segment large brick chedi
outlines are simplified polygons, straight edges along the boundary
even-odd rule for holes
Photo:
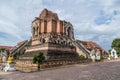
[[[74,36],[74,32],[72,24],[70,22],[59,20],[59,19],[56,13],[54,13],[46,9],[45,9],[41,12],[40,16],[35,18],[35,20],[33,20],[31,28],[32,36],[28,46],[27,47],[25,51],[25,54],[21,57],[27,57],[31,58],[39,52],[43,52],[45,57],[46,57],[46,60],[56,59],[60,60],[65,59],[75,59],[77,58],[76,49],[74,45],[73,46]]]

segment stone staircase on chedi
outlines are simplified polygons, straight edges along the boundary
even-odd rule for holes
[[[31,38],[28,42],[28,40],[24,41],[12,51],[12,53],[15,57],[19,55],[19,59],[16,63],[19,67],[24,64],[24,65],[31,64],[32,64],[32,60],[34,56],[35,55],[39,53],[37,52],[43,52],[44,55],[46,59],[45,62],[50,65],[51,64],[62,64],[75,63],[79,62],[79,58],[78,55],[82,55],[86,57],[90,58],[90,49],[87,48],[86,45],[84,45],[82,41],[78,40],[75,40],[74,35],[74,31],[73,26],[70,22],[59,20],[59,19],[56,13],[54,13],[46,9],[45,9],[41,12],[40,16],[35,18],[35,20],[33,20],[31,28],[32,34]],[[24,54],[20,55],[21,51],[24,51]],[[102,48],[101,52],[105,51]],[[99,49],[101,49],[100,47]]]

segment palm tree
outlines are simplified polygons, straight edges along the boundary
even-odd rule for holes
[[[33,59],[33,63],[37,63],[38,65],[38,72],[40,69],[40,64],[42,64],[45,59],[45,57],[42,52],[39,52],[39,54],[34,56]]]

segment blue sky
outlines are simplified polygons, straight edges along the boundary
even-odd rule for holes
[[[111,43],[114,38],[120,38],[120,0],[0,0],[0,45],[11,45],[13,46],[17,44],[17,42],[19,42],[30,38],[31,34],[31,23],[34,19],[35,17],[39,16],[40,12],[45,8],[57,13],[59,17],[59,19],[68,21],[72,23],[74,27],[75,34],[75,38],[80,40],[93,41],[97,42],[100,45],[106,50],[110,49]]]

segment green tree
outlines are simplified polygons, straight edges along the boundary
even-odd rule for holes
[[[117,52],[118,56],[120,56],[120,38],[117,38],[113,40],[111,47],[115,49]]]
[[[84,55],[79,55],[79,59],[82,60],[88,59],[83,56]]]
[[[0,48],[0,52],[3,51],[5,51],[5,48]]]
[[[38,65],[38,70],[40,70],[40,64],[42,64],[45,59],[45,57],[42,52],[39,52],[39,54],[34,56],[33,59],[33,63],[37,63]]]

